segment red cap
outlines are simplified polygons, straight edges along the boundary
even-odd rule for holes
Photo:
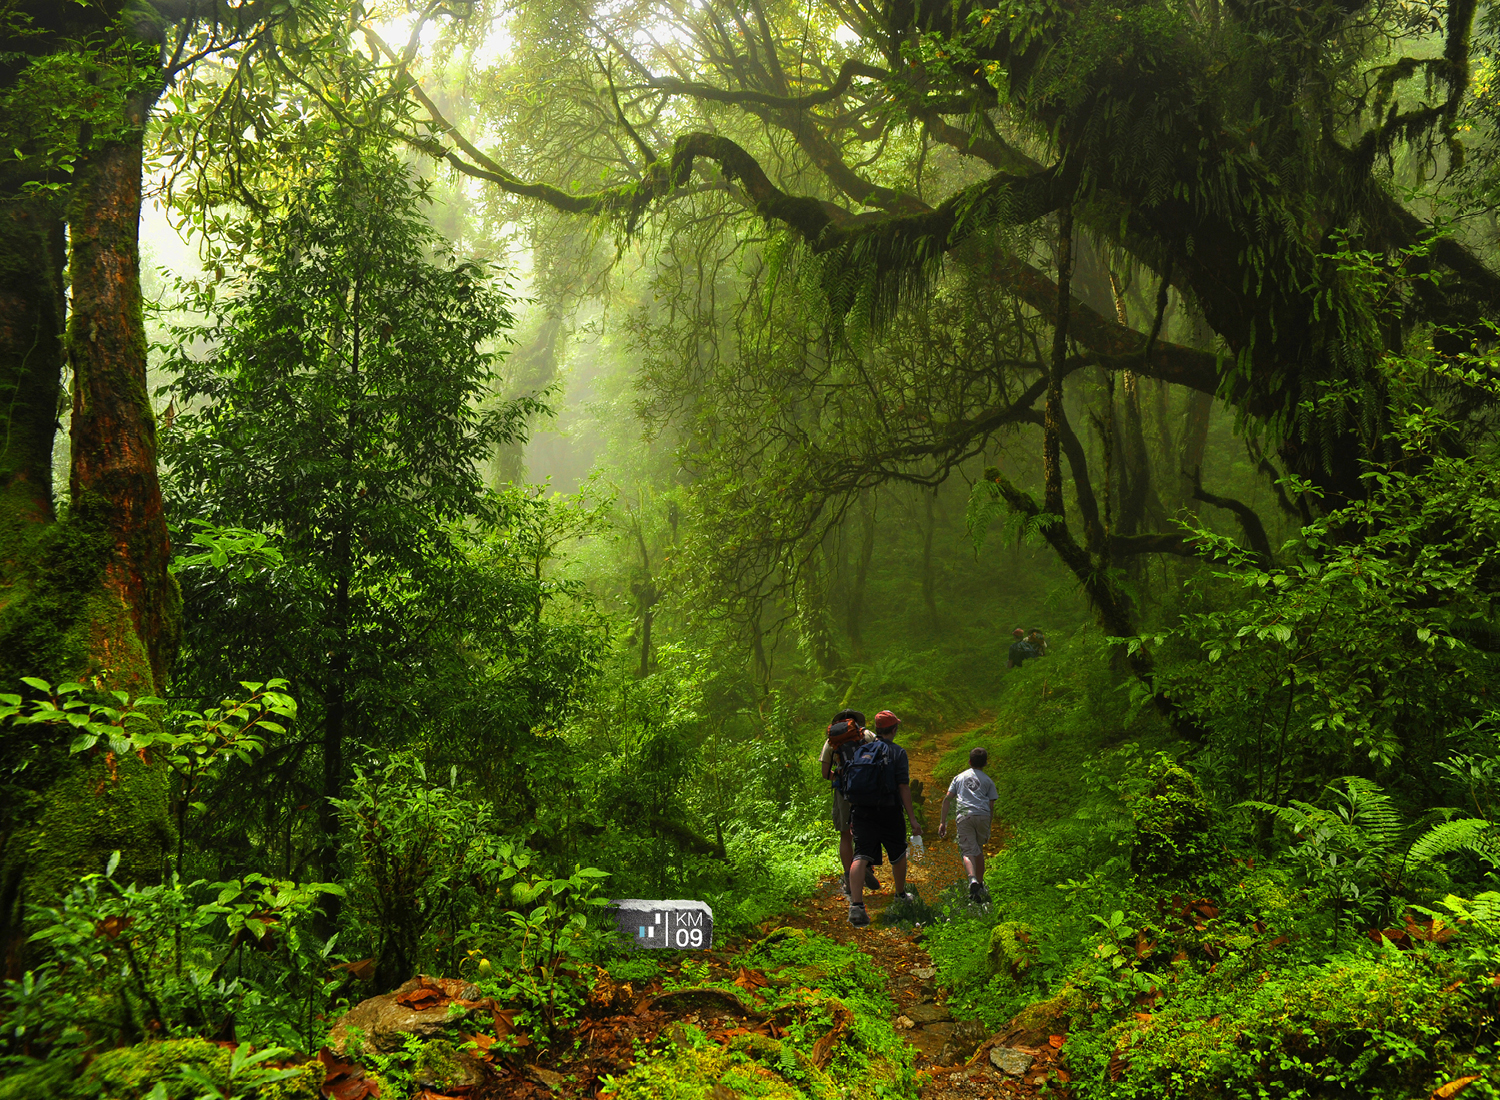
[[[1025,632],[1023,628],[1018,627],[1013,630],[1013,635],[1018,636],[1024,636]]]
[[[888,710],[880,711],[876,716],[874,724],[877,730],[883,730],[892,729],[899,725],[900,721],[893,713]]]

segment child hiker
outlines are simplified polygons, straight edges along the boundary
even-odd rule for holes
[[[984,847],[990,837],[993,809],[998,793],[994,783],[984,771],[988,758],[985,748],[972,748],[969,757],[970,768],[953,779],[943,800],[939,815],[939,837],[946,837],[949,801],[956,803],[955,835],[969,879],[969,898],[976,903],[988,900],[988,890],[983,886],[985,865]]]

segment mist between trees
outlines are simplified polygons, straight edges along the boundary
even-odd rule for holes
[[[1477,3],[978,2],[609,4],[318,0],[0,0],[0,905],[6,970],[0,1017],[0,1098],[375,1095],[444,1095],[468,1029],[383,1051],[328,1036],[342,1011],[422,974],[474,981],[494,1013],[470,1091],[559,1087],[574,1094],[941,1095],[887,1019],[895,1010],[858,951],[812,934],[764,939],[840,870],[816,753],[835,710],[894,710],[946,782],[983,743],[1002,795],[985,907],[956,890],[892,921],[920,924],[947,1006],[1020,1043],[1066,1035],[1048,1088],[1083,1097],[1500,1095],[1497,689],[1500,502],[1495,14]],[[784,970],[799,1022],[732,1040],[676,1021],[605,1072],[580,1037],[625,993],[718,982],[713,970],[622,955],[601,912],[611,896],[702,899],[749,999]],[[1045,630],[1050,655],[1007,669],[1013,628]]]

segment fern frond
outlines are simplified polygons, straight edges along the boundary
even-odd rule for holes
[[[1472,901],[1470,907],[1470,915],[1475,922],[1488,923],[1493,922],[1500,918],[1500,892],[1486,891],[1477,895]]]
[[[1481,835],[1491,825],[1487,820],[1474,818],[1462,818],[1439,823],[1432,827],[1412,844],[1407,856],[1409,862],[1424,863],[1460,851],[1470,851],[1492,858],[1492,845],[1481,846],[1481,841],[1489,839]]]
[[[1362,839],[1369,850],[1389,851],[1398,845],[1404,823],[1391,798],[1378,784],[1359,776],[1345,776],[1342,780],[1348,793],[1334,791],[1345,800],[1349,808],[1348,824]]]
[[[1296,832],[1316,826],[1319,822],[1317,809],[1305,803],[1294,803],[1289,806],[1280,806],[1252,800],[1238,803],[1236,808],[1249,808],[1273,815],[1276,819]]]

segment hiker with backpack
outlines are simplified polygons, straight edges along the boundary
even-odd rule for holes
[[[1021,668],[1025,660],[1034,658],[1038,656],[1036,649],[1027,641],[1025,629],[1018,627],[1013,630],[1013,640],[1008,651],[1008,668]]]
[[[847,897],[849,890],[849,870],[853,857],[853,837],[850,820],[850,806],[842,791],[843,769],[857,747],[867,741],[873,741],[876,735],[865,727],[865,716],[857,710],[843,710],[834,716],[827,729],[827,735],[820,759],[823,778],[831,781],[832,791],[832,820],[834,827],[840,834],[839,853],[843,871],[841,877],[841,891]],[[870,868],[865,870],[864,883],[866,888],[877,889],[881,886]]]
[[[854,857],[849,871],[850,924],[860,928],[871,923],[863,903],[864,874],[869,868],[882,864],[882,851],[890,857],[896,898],[903,901],[912,897],[905,889],[907,862],[907,821],[914,836],[920,837],[922,829],[914,814],[910,790],[909,761],[905,749],[893,742],[901,721],[890,711],[882,711],[875,718],[876,739],[859,744],[844,768],[843,792],[850,805]]]
[[[993,780],[984,771],[988,761],[987,749],[976,747],[970,750],[969,759],[970,767],[952,780],[939,810],[939,837],[946,837],[948,807],[951,801],[955,804],[955,837],[970,881],[968,889],[970,900],[977,903],[988,900],[988,893],[983,884],[985,867],[984,847],[990,836],[994,805],[999,795]]]

